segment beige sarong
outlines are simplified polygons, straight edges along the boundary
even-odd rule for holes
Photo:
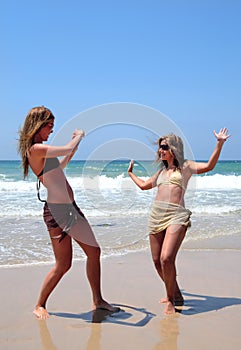
[[[189,227],[191,226],[190,217],[192,213],[191,211],[177,204],[160,201],[154,201],[149,218],[148,226],[149,234],[154,234],[160,232],[164,230],[169,226],[174,224],[183,225]]]

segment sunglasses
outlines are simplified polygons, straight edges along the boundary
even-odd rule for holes
[[[166,144],[161,144],[160,143],[159,148],[163,150],[168,150],[169,148],[170,147]]]

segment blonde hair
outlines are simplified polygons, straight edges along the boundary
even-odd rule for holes
[[[19,131],[19,138],[18,151],[20,154],[22,159],[22,163],[24,178],[28,177],[29,163],[28,159],[29,151],[30,147],[34,144],[34,138],[37,132],[44,126],[49,122],[54,119],[54,116],[50,110],[43,106],[35,107],[30,110],[27,115],[23,127]]]
[[[170,151],[174,157],[174,165],[175,165],[177,169],[181,170],[185,160],[184,157],[184,148],[182,138],[172,133],[171,134],[162,136],[159,138],[157,142],[158,146],[160,145],[162,141],[165,141],[169,147]],[[157,150],[157,156],[156,161],[159,162],[160,160],[159,154]],[[163,161],[165,167],[167,167],[167,162],[165,161]]]

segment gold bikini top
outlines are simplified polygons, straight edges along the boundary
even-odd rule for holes
[[[157,186],[162,185],[169,185],[171,184],[176,185],[184,189],[185,189],[184,185],[183,184],[183,178],[182,173],[178,170],[174,171],[173,171],[170,176],[169,176],[162,171],[159,175],[157,179]]]

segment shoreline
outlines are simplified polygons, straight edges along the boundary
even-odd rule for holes
[[[102,289],[104,298],[115,305],[120,305],[122,312],[108,316],[105,312],[93,313],[91,309],[91,294],[85,272],[85,261],[74,261],[72,269],[66,274],[50,297],[47,308],[52,317],[45,321],[35,319],[32,313],[42,282],[49,269],[49,265],[27,266],[19,268],[0,269],[2,310],[0,320],[0,349],[34,349],[62,350],[68,346],[73,350],[86,349],[105,350],[114,349],[158,349],[179,350],[213,348],[221,350],[238,350],[241,346],[241,336],[239,330],[241,319],[241,276],[240,271],[241,251],[194,251],[180,250],[177,260],[177,270],[180,287],[184,295],[185,302],[183,307],[176,307],[179,311],[173,316],[164,316],[164,306],[157,301],[165,295],[164,285],[159,279],[152,262],[149,251],[130,253],[124,256],[117,256],[102,260]]]
[[[210,237],[205,238],[196,242],[192,240],[185,239],[179,251],[184,253],[187,252],[191,253],[200,252],[206,253],[207,252],[241,252],[241,247],[240,232],[231,236],[225,236],[221,237],[219,236],[210,238]],[[125,259],[125,257],[134,254],[149,254],[150,249],[148,241],[146,246],[140,249],[121,250],[117,252],[113,253],[105,252],[103,248],[102,249],[101,261],[105,262],[110,259]],[[0,270],[11,269],[19,269],[33,267],[49,267],[53,265],[55,261],[52,255],[52,260],[48,261],[42,261],[26,263],[18,263],[4,264],[0,265]],[[80,256],[73,256],[73,264],[85,262],[86,258],[84,254],[76,244],[76,249],[80,251],[83,254]],[[53,255],[52,249],[50,252]]]

